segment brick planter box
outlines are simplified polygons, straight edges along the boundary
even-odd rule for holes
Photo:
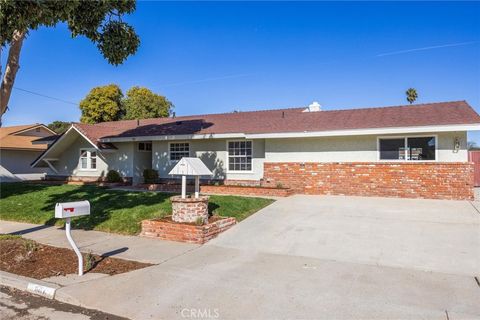
[[[166,240],[199,244],[203,244],[212,239],[222,232],[236,224],[236,219],[231,217],[215,220],[215,217],[209,219],[213,221],[203,225],[199,225],[173,222],[172,220],[168,218],[162,219],[143,220],[141,224],[141,231],[140,236],[145,237]]]
[[[117,182],[115,183],[107,182],[105,177],[97,177],[81,176],[75,177],[63,176],[45,175],[45,181],[53,182],[64,183],[75,185],[96,184],[102,186],[112,187],[121,186],[127,186],[132,185],[132,177],[123,177],[123,182]]]
[[[279,188],[272,186],[272,187],[237,185],[201,185],[199,190],[203,193],[215,194],[234,195],[257,196],[265,196],[286,197],[294,194],[294,190],[290,188]],[[135,187],[151,191],[156,191],[173,192],[177,193],[181,192],[181,184],[162,183],[158,184],[144,184],[138,185]],[[192,192],[195,186],[187,185],[187,192]]]
[[[135,186],[135,188],[142,189],[150,191],[156,191],[165,192],[180,193],[181,191],[181,184],[161,183],[156,183],[152,184],[139,184]],[[193,192],[194,190],[194,186],[190,185],[187,184],[186,192]]]
[[[252,186],[247,186],[221,185],[217,186],[213,185],[205,185],[200,187],[200,191],[203,193],[219,194],[232,195],[240,195],[263,196],[287,197],[294,194],[294,190],[289,188],[262,187]]]

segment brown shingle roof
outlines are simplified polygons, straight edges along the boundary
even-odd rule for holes
[[[45,127],[44,125],[36,123],[38,124],[23,125],[6,127],[0,128],[0,148],[3,149],[31,150],[35,150],[42,151],[48,148],[46,144],[32,144],[33,141],[40,138],[36,136],[16,135],[31,128],[32,129],[39,126]]]
[[[160,118],[140,120],[137,126],[137,120],[131,120],[99,123],[94,125],[81,124],[74,125],[93,142],[97,142],[100,138],[169,135],[202,134],[242,133],[248,134],[263,133],[280,133],[324,131],[377,128],[402,127],[461,124],[480,124],[480,116],[464,101],[456,101],[454,102],[447,102],[399,106],[340,110],[333,110],[314,112],[302,112],[305,108],[284,109],[231,113],[185,116],[173,118]]]

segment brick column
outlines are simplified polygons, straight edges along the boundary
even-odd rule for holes
[[[201,218],[204,224],[208,222],[208,206],[209,196],[199,196],[198,198],[190,197],[185,198],[181,198],[181,196],[174,196],[170,198],[172,205],[172,220],[176,222],[191,223],[198,223]]]

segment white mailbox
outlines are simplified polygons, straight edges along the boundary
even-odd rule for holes
[[[66,218],[65,228],[66,236],[68,241],[72,247],[76,254],[78,259],[78,273],[80,276],[83,275],[83,259],[82,255],[74,241],[71,235],[71,218],[86,215],[90,215],[90,205],[89,201],[86,200],[82,201],[57,203],[55,207],[55,218]]]
[[[206,166],[201,159],[192,157],[183,157],[174,167],[169,173],[171,175],[182,175],[182,193],[181,197],[186,199],[186,176],[195,176],[195,198],[199,198],[199,190],[200,192],[199,182],[200,176],[211,176],[214,174]]]
[[[55,218],[67,218],[80,216],[89,215],[90,213],[90,205],[89,201],[85,200],[85,201],[68,202],[62,203],[57,203],[55,207]]]

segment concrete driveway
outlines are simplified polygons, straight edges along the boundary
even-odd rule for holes
[[[282,200],[263,210],[262,214],[257,214],[209,244],[252,252],[254,251],[293,256],[302,256],[320,259],[381,266],[385,266],[472,276],[480,271],[480,214],[468,201],[451,201],[350,197],[328,196],[303,196],[299,195]]]
[[[480,213],[470,202],[344,197],[296,196],[280,200],[254,215],[209,243],[155,266],[111,277],[107,277],[62,288],[57,291],[57,296],[64,301],[135,319],[176,319],[209,318],[232,319],[333,319],[480,319],[480,287],[473,276],[479,276],[480,244]]]

